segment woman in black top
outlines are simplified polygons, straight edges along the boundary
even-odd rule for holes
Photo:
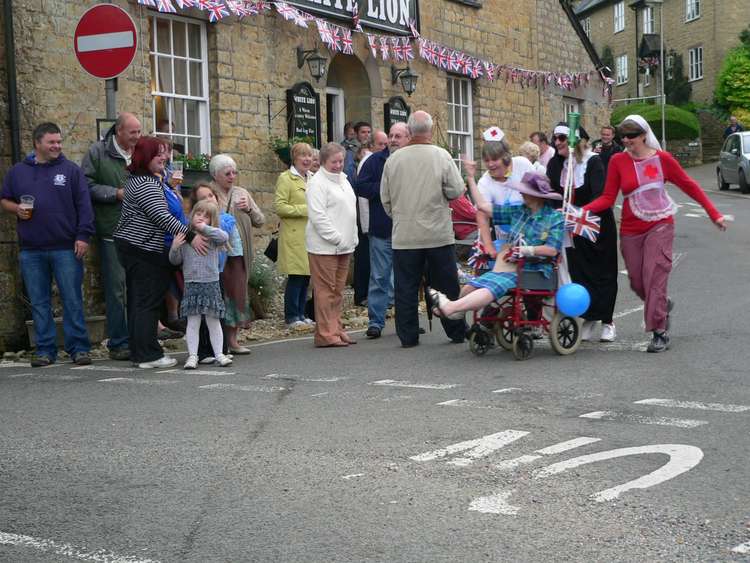
[[[128,169],[131,174],[125,184],[124,197],[120,219],[113,236],[120,261],[126,273],[127,311],[131,361],[140,368],[163,368],[175,366],[176,360],[165,355],[156,337],[160,310],[170,283],[173,269],[168,259],[168,250],[165,244],[165,234],[184,233],[198,253],[205,253],[206,241],[179,221],[170,213],[163,190],[161,177],[168,157],[168,146],[163,140],[152,137],[140,137],[134,149],[132,159]]]
[[[609,209],[600,214],[600,233],[595,243],[581,236],[572,236],[573,247],[567,248],[568,268],[572,281],[585,286],[591,296],[591,305],[583,315],[582,340],[591,340],[597,322],[602,321],[601,342],[615,341],[616,333],[613,316],[618,286],[617,230],[613,211]],[[605,170],[600,158],[588,148],[588,135],[582,127],[578,129],[580,140],[573,152],[574,164],[574,179],[573,205],[580,207],[594,200],[602,193],[605,182]],[[561,123],[556,126],[553,138],[557,154],[548,162],[547,173],[554,190],[563,193],[567,174],[567,162],[570,151],[568,144],[569,129],[566,124]]]

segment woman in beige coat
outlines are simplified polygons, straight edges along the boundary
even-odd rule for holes
[[[293,328],[313,324],[313,321],[305,316],[305,306],[310,276],[310,271],[305,243],[305,230],[308,218],[307,206],[305,195],[313,158],[313,149],[308,143],[297,143],[291,148],[292,166],[280,175],[277,181],[275,196],[275,210],[281,220],[280,224],[278,246],[278,270],[288,276],[284,297],[284,311],[287,328]]]

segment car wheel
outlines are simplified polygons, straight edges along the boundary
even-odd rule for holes
[[[717,168],[717,182],[719,190],[724,191],[729,189],[729,184],[724,181],[720,168]]]
[[[744,194],[750,193],[750,185],[748,185],[747,179],[746,179],[744,171],[740,170],[738,175],[739,177],[739,181],[740,191]]]

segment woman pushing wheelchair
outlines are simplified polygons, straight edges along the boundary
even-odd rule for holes
[[[522,194],[524,204],[520,206],[493,205],[483,197],[475,182],[476,165],[475,161],[463,160],[470,193],[476,205],[478,212],[492,218],[495,224],[509,224],[511,228],[507,243],[499,250],[493,270],[473,280],[463,287],[459,300],[452,301],[439,291],[428,289],[427,294],[435,315],[451,319],[462,319],[467,311],[476,311],[499,299],[516,286],[518,277],[516,263],[521,257],[555,257],[561,252],[565,222],[562,213],[551,205],[551,200],[562,200],[561,195],[553,191],[546,176],[533,172],[525,173],[521,180],[508,186]],[[552,260],[539,261],[525,260],[524,271],[537,271],[549,280],[554,274]]]

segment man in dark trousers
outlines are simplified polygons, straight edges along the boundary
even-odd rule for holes
[[[355,189],[359,197],[367,198],[369,205],[369,223],[368,227],[370,258],[370,271],[368,297],[368,313],[369,321],[366,336],[371,339],[380,337],[385,324],[385,313],[393,297],[393,259],[391,242],[392,228],[392,220],[386,213],[380,198],[380,185],[385,164],[390,155],[408,144],[410,137],[406,123],[396,123],[391,127],[388,139],[388,145],[384,150],[372,154],[364,163],[359,173]]]
[[[89,241],[94,232],[94,218],[87,180],[81,169],[62,154],[62,137],[60,128],[55,123],[41,123],[33,131],[34,151],[24,161],[13,166],[4,178],[0,200],[0,204],[5,211],[17,217],[17,230],[20,247],[19,260],[20,268],[31,305],[36,345],[36,352],[31,361],[32,367],[43,367],[54,363],[57,357],[56,328],[52,310],[51,287],[53,276],[56,282],[63,307],[64,348],[76,365],[90,365],[90,343],[85,321],[82,292],[83,278],[83,259],[88,250]]]
[[[420,283],[426,270],[431,285],[455,300],[459,295],[459,287],[455,256],[455,243],[448,201],[459,197],[465,192],[465,185],[457,167],[451,156],[446,150],[431,144],[433,122],[432,117],[424,111],[416,111],[410,116],[407,124],[411,138],[410,143],[389,157],[385,164],[381,181],[381,200],[384,210],[393,220],[392,238],[396,319],[396,330],[403,347],[413,347],[419,343],[418,298]],[[441,319],[442,326],[452,342],[459,343],[465,341],[466,325],[464,320]]]

